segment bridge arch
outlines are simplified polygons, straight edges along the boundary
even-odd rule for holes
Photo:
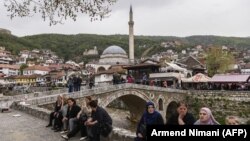
[[[98,73],[106,70],[103,66],[100,66],[97,70]]]
[[[128,109],[130,113],[130,117],[128,117],[132,120],[139,120],[141,116],[145,110],[145,106],[147,101],[151,101],[156,105],[154,106],[158,107],[155,101],[154,101],[146,94],[142,91],[134,89],[127,89],[123,90],[120,90],[116,91],[111,94],[106,94],[106,96],[101,98],[99,98],[99,105],[103,107],[106,107],[115,100],[117,99],[121,100],[125,104]]]

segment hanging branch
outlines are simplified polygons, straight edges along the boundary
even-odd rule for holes
[[[44,21],[49,20],[49,24],[52,25],[56,25],[57,23],[61,23],[69,18],[74,20],[75,22],[79,13],[88,15],[90,17],[91,21],[97,20],[101,20],[104,18],[106,18],[111,11],[110,6],[114,4],[117,0],[5,0],[4,6],[6,7],[10,17],[12,19],[16,17],[25,17],[32,16],[35,14],[40,13],[42,18]]]

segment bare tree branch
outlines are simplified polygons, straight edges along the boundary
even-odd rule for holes
[[[5,0],[4,6],[7,7],[7,10],[9,13],[10,18],[12,19],[16,17],[23,17],[32,16],[35,14],[40,13],[42,18],[44,21],[49,20],[49,24],[51,25],[55,25],[56,24],[61,23],[68,18],[72,19],[75,21],[78,13],[86,14],[90,17],[91,21],[97,20],[101,20],[106,17],[107,17],[110,12],[111,12],[110,7],[110,6],[114,4],[117,0]]]

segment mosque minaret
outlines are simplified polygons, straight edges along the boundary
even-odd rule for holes
[[[129,59],[130,63],[134,63],[134,26],[133,15],[132,6],[130,6],[129,19],[129,23],[128,21],[129,27]]]

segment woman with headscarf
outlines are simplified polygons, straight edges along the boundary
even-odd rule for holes
[[[146,139],[146,125],[163,125],[164,123],[163,119],[161,115],[158,111],[155,110],[155,107],[153,102],[147,102],[146,105],[146,109],[142,116],[140,120],[137,128],[135,141],[145,141]]]
[[[199,119],[193,124],[196,125],[220,125],[220,123],[216,121],[213,115],[212,114],[211,110],[209,108],[205,107],[203,107],[202,109],[201,107],[199,114]]]

